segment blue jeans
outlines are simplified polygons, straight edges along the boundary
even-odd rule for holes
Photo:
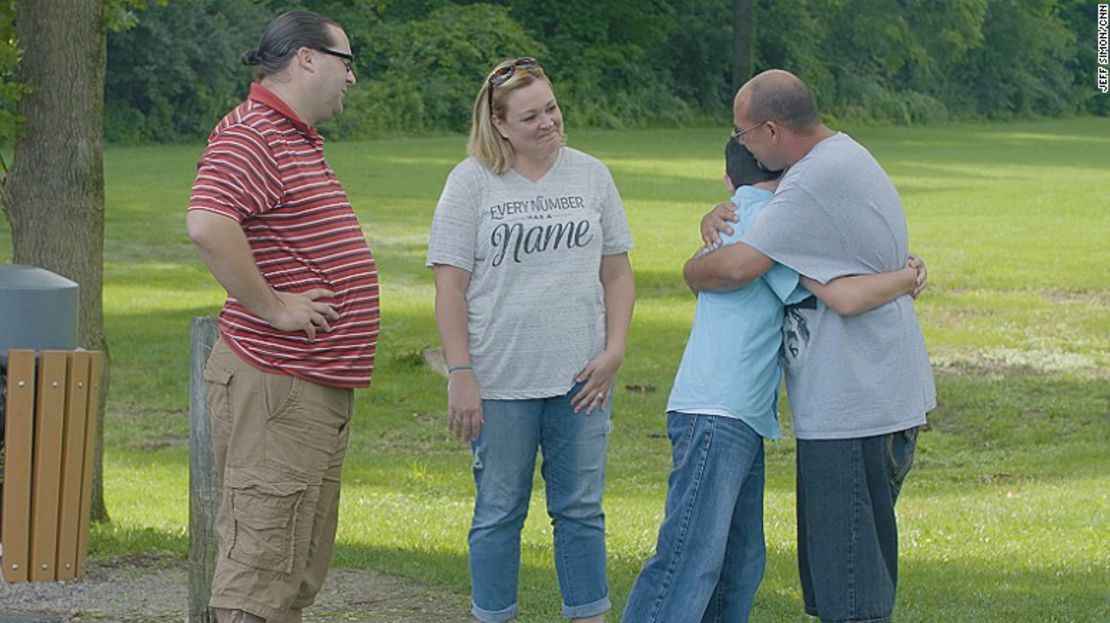
[[[898,542],[897,525],[894,507],[904,480],[912,466],[916,445],[917,427],[894,433],[864,438],[837,440],[797,440],[797,510],[799,570],[806,612],[826,622],[888,623],[891,619],[896,594]]]
[[[483,423],[478,439],[472,445],[474,456],[473,471],[477,490],[472,527],[469,533],[469,557],[472,585],[472,614],[482,622],[497,623],[514,618],[518,612],[518,581],[520,562],[520,536],[529,506],[537,448],[543,451],[541,472],[545,482],[547,510],[553,524],[555,564],[563,601],[563,615],[568,618],[586,618],[610,609],[606,571],[605,525],[602,504],[607,442],[610,426],[610,405],[591,414],[573,412],[570,400],[581,388],[581,383],[565,395],[541,399],[511,400],[483,400]]]
[[[763,527],[764,457],[763,439],[741,420],[727,417],[674,413],[668,414],[668,432],[672,443],[673,465],[669,480],[664,519],[659,531],[656,553],[646,564],[634,585],[621,620],[627,623],[746,622],[764,572],[766,555]]]

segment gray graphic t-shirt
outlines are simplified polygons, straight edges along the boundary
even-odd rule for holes
[[[458,164],[450,174],[434,214],[426,265],[444,264],[464,269],[472,273],[467,294],[470,356],[483,399],[521,399],[557,396],[570,391],[576,375],[605,345],[605,310],[599,273],[601,257],[631,250],[632,240],[621,200],[608,170],[599,160],[571,148],[563,148],[552,168],[536,183],[511,170],[497,177],[472,157]]]
[[[851,317],[842,317],[815,298],[787,307],[784,325],[784,363],[796,437],[803,439],[831,439],[864,437],[893,432],[925,423],[925,413],[936,405],[934,381],[911,297],[905,295],[869,312]],[[823,283],[840,276],[886,272],[904,267],[908,252],[908,237],[904,209],[893,183],[868,151],[846,135],[839,133],[818,143],[805,157],[786,172],[778,190],[743,240],[782,264]]]

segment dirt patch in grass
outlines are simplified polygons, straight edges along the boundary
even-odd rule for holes
[[[1014,350],[1013,351],[943,354],[931,357],[934,374],[941,376],[951,376],[978,379],[994,379],[1037,378],[1049,380],[1068,378],[1079,378],[1091,380],[1110,379],[1110,369],[1094,365],[1090,359],[1082,356],[1048,352],[1024,351]]]
[[[934,364],[933,369],[938,376],[950,376],[987,379],[1049,377],[1049,374],[1031,367],[1006,365],[984,361],[980,363],[962,362],[947,364]]]
[[[1045,292],[1043,295],[1046,301],[1053,303],[1070,303],[1074,302],[1078,303],[1096,305],[1110,305],[1110,296],[1100,292],[1074,292],[1054,290]]]
[[[64,583],[0,583],[0,623],[20,621],[91,621],[119,623],[158,623],[186,620],[188,609],[188,573],[186,560],[160,556],[129,556],[115,559],[90,561],[84,580]],[[467,596],[409,579],[350,569],[332,569],[315,605],[305,610],[305,621],[317,623],[425,623],[429,622],[462,623],[469,621],[469,601]]]

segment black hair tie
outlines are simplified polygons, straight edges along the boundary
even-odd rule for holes
[[[255,66],[261,64],[263,60],[263,53],[256,49],[252,49],[243,53],[241,57],[241,62],[246,65],[251,66]]]

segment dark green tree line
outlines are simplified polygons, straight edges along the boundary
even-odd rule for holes
[[[249,72],[237,62],[240,52],[254,44],[262,26],[279,11],[301,7],[331,15],[345,25],[357,55],[358,85],[352,92],[348,113],[324,129],[338,138],[465,129],[477,83],[493,63],[508,56],[536,56],[554,79],[569,122],[576,126],[631,127],[726,121],[738,77],[775,66],[792,70],[811,83],[826,114],[846,120],[923,124],[948,119],[1000,119],[1110,112],[1110,100],[1092,87],[1095,64],[1095,4],[1081,0],[733,0],[645,0],[635,3],[582,0],[305,0],[169,0],[131,12],[132,27],[109,33],[105,117],[106,140],[125,143],[195,140],[202,137],[226,110],[245,94]],[[0,87],[0,129],[15,127],[10,103],[20,88],[6,79]],[[0,43],[0,79],[16,52]],[[0,34],[5,33],[4,13],[0,10]]]

